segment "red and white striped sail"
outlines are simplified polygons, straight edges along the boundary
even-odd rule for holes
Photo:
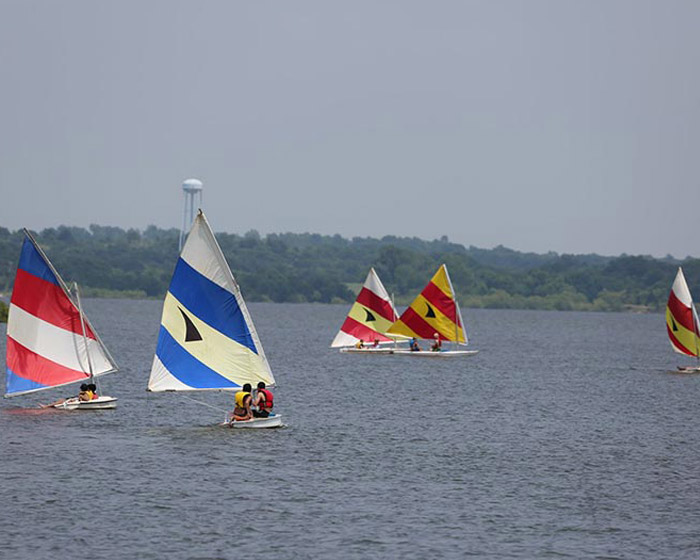
[[[378,340],[380,343],[391,342],[395,340],[385,335],[386,332],[396,319],[398,315],[384,286],[373,268],[371,268],[360,292],[338,333],[331,344],[331,348],[352,346],[361,340],[368,344]]]
[[[693,303],[691,294],[681,268],[679,268],[669,296],[666,311],[667,332],[673,349],[679,353],[692,356],[699,356],[699,327],[697,314]]]
[[[63,281],[29,233],[25,229],[25,237],[16,274],[8,316],[6,362],[6,396],[13,396],[76,382],[118,370],[116,365],[86,317],[73,302]]]

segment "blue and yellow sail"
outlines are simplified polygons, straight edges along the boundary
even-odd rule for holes
[[[260,380],[269,386],[274,386],[274,378],[239,288],[204,215],[201,211],[196,217],[176,265],[168,292],[165,298],[157,346],[148,385],[148,391],[236,390],[246,383],[257,384]]]

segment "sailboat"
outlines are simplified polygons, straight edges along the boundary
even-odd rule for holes
[[[340,348],[340,352],[355,353],[383,354],[392,353],[392,349],[386,347],[390,343],[394,343],[394,339],[386,335],[387,330],[398,319],[398,314],[387,292],[375,270],[371,268],[361,289],[356,299],[336,336],[331,344],[331,348]],[[359,342],[362,346],[358,347]]]
[[[269,387],[274,386],[275,380],[240,290],[203,212],[199,210],[178,259],[164,303],[158,341],[148,384],[148,392],[175,391],[238,391],[246,382],[255,387],[261,380]],[[281,414],[230,423],[235,428],[269,428],[282,426]]]
[[[77,284],[74,284],[75,302],[67,286],[28,230],[24,229],[25,236],[15,277],[8,316],[6,362],[6,397],[22,395],[79,382],[90,382],[99,376],[119,370],[116,364],[82,310]],[[117,398],[101,396],[93,400],[81,401],[76,397],[66,399],[52,406],[56,408],[75,410],[116,408]]]
[[[402,335],[408,337],[433,341],[439,341],[440,347],[437,351],[413,351],[409,349],[394,349],[393,354],[427,357],[463,357],[476,355],[479,350],[453,349],[442,349],[442,341],[449,341],[466,347],[468,341],[461,313],[446,265],[443,263],[422,291],[391,327],[387,330],[387,335]]]
[[[696,366],[678,366],[678,370],[685,372],[700,372],[699,327],[698,316],[682,270],[679,266],[669,297],[666,310],[666,317],[667,331],[673,350],[678,353],[693,356],[698,360]]]

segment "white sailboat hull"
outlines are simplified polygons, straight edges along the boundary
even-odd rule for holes
[[[700,373],[700,366],[677,366],[678,371],[684,373]]]
[[[414,357],[427,358],[444,358],[467,357],[476,355],[479,351],[477,350],[443,350],[438,352],[428,351],[395,350],[393,354],[402,355],[406,355]]]
[[[339,352],[343,353],[373,355],[371,354],[382,355],[408,355],[416,357],[433,358],[448,358],[473,356],[479,352],[478,350],[443,350],[438,352],[428,351],[412,351],[407,349],[385,348],[367,348],[363,349],[351,348],[341,348]]]
[[[254,418],[244,421],[237,421],[223,424],[235,429],[265,429],[283,427],[281,414],[264,418]]]
[[[100,396],[99,398],[88,401],[80,401],[76,398],[67,399],[62,403],[53,405],[53,408],[67,410],[97,410],[112,409],[116,408],[118,399],[110,396]]]
[[[383,348],[379,347],[375,348],[360,348],[349,347],[345,348],[341,348],[339,351],[342,353],[367,354],[381,354],[385,355],[394,353],[394,349],[390,348]]]

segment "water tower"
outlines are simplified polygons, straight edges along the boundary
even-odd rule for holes
[[[180,235],[179,250],[181,250],[186,237],[193,222],[197,209],[201,208],[202,202],[203,183],[197,179],[192,178],[184,181],[182,187],[185,199],[184,202],[183,223]]]

